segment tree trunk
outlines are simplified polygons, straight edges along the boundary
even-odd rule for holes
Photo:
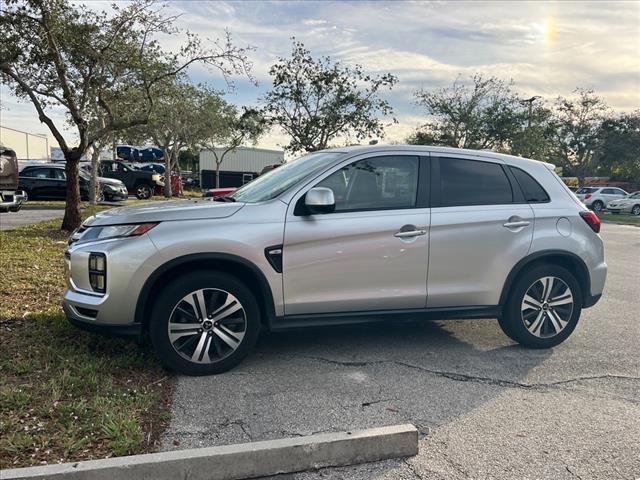
[[[90,188],[90,202],[93,206],[97,204],[98,190],[100,188],[98,178],[100,163],[100,157],[101,151],[98,147],[94,145],[91,160]]]
[[[164,195],[167,199],[172,197],[171,181],[171,167],[172,161],[173,151],[168,149],[164,149],[165,167],[164,184]]]
[[[220,163],[218,162],[216,162],[216,177],[215,188],[220,188]]]
[[[66,179],[66,197],[65,212],[62,224],[60,229],[70,232],[78,228],[81,224],[80,204],[79,171],[79,160],[82,154],[74,150],[64,152],[66,163],[65,167]]]

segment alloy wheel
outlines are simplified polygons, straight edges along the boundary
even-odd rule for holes
[[[640,215],[640,204],[636,205],[634,205],[631,212],[632,214],[637,216]]]
[[[205,364],[217,362],[229,356],[240,346],[247,330],[247,323],[245,309],[237,298],[230,293],[220,289],[208,288],[196,290],[183,297],[174,308],[168,321],[168,334],[170,342],[177,353],[191,362]]]
[[[529,287],[524,296],[521,306],[521,317],[527,330],[533,335],[540,338],[549,338],[557,335],[569,324],[574,306],[573,295],[568,285],[559,277],[547,276],[537,280]]]

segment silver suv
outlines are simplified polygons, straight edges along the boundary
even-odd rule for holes
[[[187,374],[222,373],[239,363],[254,346],[261,328],[275,329],[413,318],[432,319],[497,318],[506,335],[529,348],[548,348],[563,342],[575,328],[582,308],[593,306],[602,294],[607,270],[597,216],[583,206],[555,174],[551,164],[493,153],[434,147],[374,146],[326,150],[310,154],[269,172],[224,198],[153,203],[104,211],[88,219],[71,238],[65,255],[69,280],[63,303],[68,320],[80,327],[123,334],[148,332],[158,355],[167,366]]]

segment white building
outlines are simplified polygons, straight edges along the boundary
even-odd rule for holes
[[[258,176],[265,167],[272,165],[284,163],[284,151],[244,147],[239,147],[226,154],[220,168],[220,187],[238,187]],[[199,156],[200,184],[202,188],[215,188],[216,159],[213,150],[201,150]],[[214,150],[219,157],[224,152],[224,148],[219,148]]]
[[[49,147],[48,136],[43,134],[35,134],[0,125],[0,141],[5,147],[10,148],[15,151],[18,160],[40,160],[44,161],[49,160]]]

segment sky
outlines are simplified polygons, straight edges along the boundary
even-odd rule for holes
[[[234,90],[226,93],[227,101],[240,105],[256,105],[270,85],[269,68],[277,59],[291,53],[291,36],[303,42],[314,56],[327,55],[348,64],[360,64],[370,74],[393,73],[400,80],[393,90],[383,94],[394,108],[398,123],[389,125],[383,142],[401,142],[427,119],[414,99],[415,90],[448,86],[458,78],[465,79],[476,73],[514,80],[514,88],[526,98],[537,94],[550,101],[560,95],[569,97],[576,87],[592,88],[604,99],[614,112],[640,109],[640,2],[545,2],[503,1],[495,2],[433,1],[399,2],[354,2],[168,1],[167,14],[179,14],[177,26],[211,39],[220,36],[228,28],[236,45],[256,47],[250,54],[257,86],[245,79],[236,79]],[[47,133],[30,104],[19,102],[3,85],[0,89],[0,124],[36,133]],[[189,70],[190,80],[224,88],[225,84],[217,72],[196,67]],[[265,148],[277,148],[288,144],[287,136],[274,129],[257,144]],[[177,48],[183,39],[171,36],[160,39],[167,49]],[[108,9],[110,2],[86,1],[91,8]]]

